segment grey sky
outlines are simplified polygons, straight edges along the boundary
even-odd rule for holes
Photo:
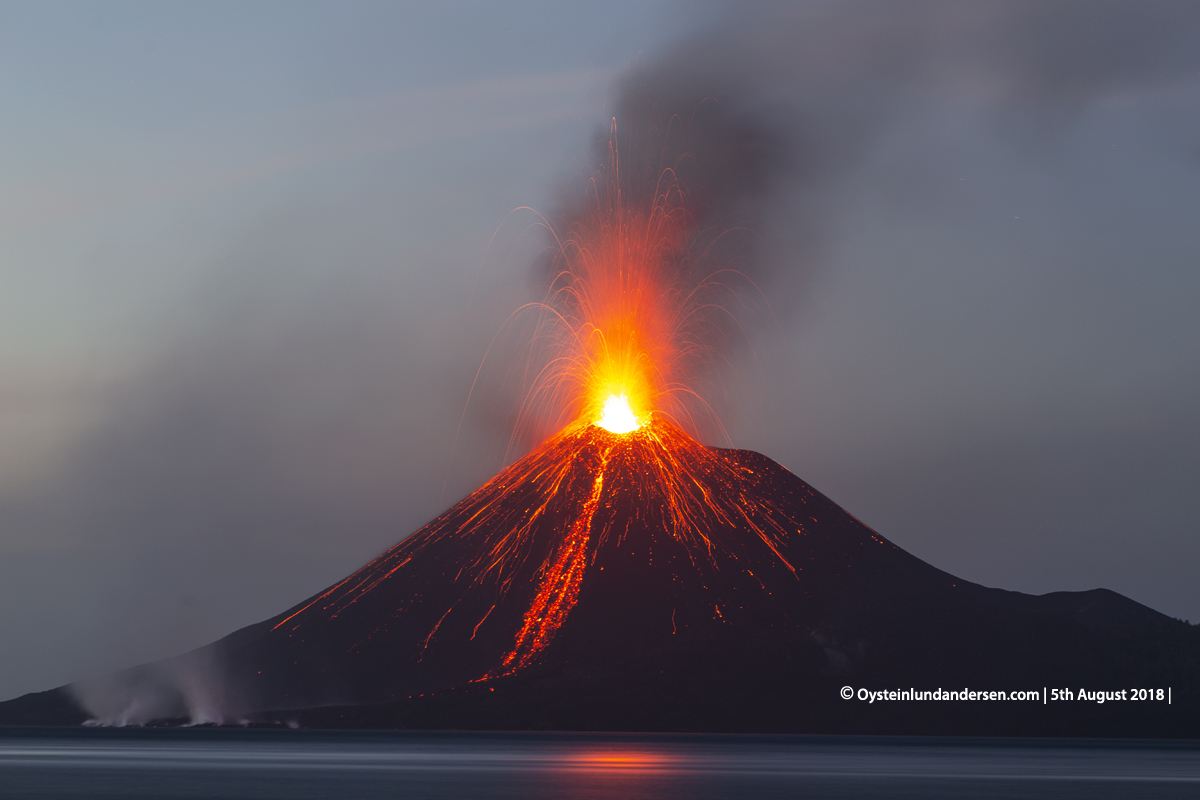
[[[1037,3],[816,3],[752,9],[727,18],[720,7],[632,2],[568,8],[555,4],[7,4],[0,7],[0,422],[0,698],[47,687],[197,646],[278,611],[342,576],[489,477],[504,459],[507,416],[485,402],[469,410],[454,444],[468,389],[488,343],[513,309],[533,296],[528,206],[548,209],[611,111],[623,75],[670,89],[678,74],[713,81],[730,111],[769,119],[799,159],[766,207],[762,272],[775,317],[761,321],[722,406],[732,445],[764,451],[915,555],[970,580],[1029,592],[1110,587],[1169,614],[1200,621],[1200,591],[1191,575],[1200,555],[1200,363],[1200,60],[1186,46],[1200,31],[1191,3]]]

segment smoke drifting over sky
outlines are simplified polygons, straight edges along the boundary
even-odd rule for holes
[[[621,79],[615,110],[620,129],[633,141],[674,114],[682,120],[679,151],[689,153],[687,183],[708,188],[716,210],[762,229],[761,215],[783,185],[817,203],[863,165],[860,161],[896,127],[938,105],[980,114],[1003,133],[1017,134],[1032,148],[1063,141],[1067,128],[1099,100],[1150,92],[1195,80],[1200,68],[1193,37],[1200,28],[1200,9],[1188,2],[1163,2],[1142,6],[1125,2],[933,2],[880,2],[767,3],[735,12],[722,23],[668,49]],[[751,277],[763,277],[757,270],[796,271],[796,261],[790,252],[772,264],[751,264]],[[816,236],[821,227],[787,207],[788,227],[809,223],[806,235]],[[779,296],[785,307],[800,294]]]
[[[512,415],[502,402],[473,402],[450,460],[468,389],[488,343],[513,309],[540,293],[529,277],[543,243],[512,208],[560,209],[612,115],[632,131],[655,115],[704,113],[687,145],[717,217],[753,227],[759,244],[741,264],[775,310],[736,355],[745,374],[721,404],[732,443],[772,456],[905,549],[966,579],[1031,592],[1106,586],[1172,615],[1200,620],[1200,594],[1190,573],[1200,556],[1200,422],[1200,225],[1200,6],[1190,2],[813,2],[732,10],[632,3],[593,14],[532,5],[497,12],[488,3],[414,13],[376,4],[182,8],[151,6],[14,6],[0,14],[0,98],[9,109],[0,164],[0,698],[184,651],[276,612],[340,577],[432,517],[499,467]]]

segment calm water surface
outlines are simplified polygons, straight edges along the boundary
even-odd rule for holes
[[[847,798],[1200,798],[1200,743],[860,737],[770,737],[635,735],[342,732],[194,729],[188,730],[0,729],[0,798],[723,798],[766,797]]]

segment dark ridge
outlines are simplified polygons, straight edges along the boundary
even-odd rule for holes
[[[0,724],[16,726],[80,726],[92,716],[77,703],[66,686],[51,690],[26,694],[0,704]]]

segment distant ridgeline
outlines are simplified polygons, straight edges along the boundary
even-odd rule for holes
[[[1200,737],[1200,630],[1105,589],[1030,596],[964,582],[913,557],[871,530],[787,470],[757,453],[703,447],[666,422],[657,421],[631,434],[614,434],[595,426],[567,430],[497,476],[484,487],[338,584],[279,615],[186,655],[0,704],[0,725],[219,723],[331,727],[1150,737]]]

